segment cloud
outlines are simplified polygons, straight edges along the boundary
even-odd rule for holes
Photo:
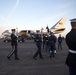
[[[17,0],[16,4],[15,5],[10,13],[6,19],[4,16],[0,15],[0,17],[2,20],[10,25],[14,25],[10,22],[9,22],[8,18],[10,17],[17,8],[20,0]]]
[[[15,11],[17,8],[19,4],[20,0],[17,0],[16,4],[15,5],[10,13],[7,18],[7,20],[10,16],[11,18],[11,16]]]

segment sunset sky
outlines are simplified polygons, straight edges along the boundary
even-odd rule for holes
[[[33,29],[31,30],[35,29],[35,30],[37,29],[46,28],[47,24],[50,29],[56,22],[57,22],[62,18],[66,18],[67,20],[66,24],[65,25],[66,30],[70,30],[70,22],[69,20],[73,18],[76,18],[76,10],[75,6],[76,4],[76,0],[0,0],[0,29],[5,27],[7,29],[13,28],[24,29]]]

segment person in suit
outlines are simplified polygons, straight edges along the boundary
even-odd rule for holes
[[[45,49],[45,35],[43,33],[43,49]]]
[[[62,39],[61,34],[59,34],[58,41],[58,49],[61,49],[62,51]]]
[[[55,34],[54,36],[53,32],[51,32],[48,40],[49,42],[49,48],[50,54],[50,58],[53,57],[55,57],[55,53],[56,47],[55,48],[56,39]]]
[[[67,34],[65,39],[66,41],[67,47],[68,45],[69,50],[66,60],[66,64],[69,68],[69,75],[76,75],[76,19],[72,19],[71,22],[71,27],[72,27],[71,31]]]
[[[47,52],[48,48],[48,35],[43,35],[43,50],[44,48]]]
[[[11,56],[14,54],[15,55],[15,59],[18,60],[19,60],[18,55],[18,50],[17,45],[18,47],[17,40],[17,36],[15,34],[15,29],[10,30],[12,31],[11,38],[11,42],[12,50],[8,55],[7,57],[10,61]]]
[[[37,59],[38,54],[41,60],[42,59],[43,59],[41,51],[42,39],[40,33],[39,35],[39,31],[37,31],[37,33],[35,37],[36,47],[37,45],[37,50],[33,57],[36,61]]]

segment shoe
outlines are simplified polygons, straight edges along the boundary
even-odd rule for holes
[[[40,59],[44,59],[42,56]]]
[[[52,57],[50,54],[50,59]]]
[[[54,55],[53,57],[55,57]]]
[[[11,60],[9,56],[7,56],[8,60]]]
[[[33,57],[34,60],[37,60],[37,58]]]
[[[15,58],[15,60],[21,60],[19,58]]]

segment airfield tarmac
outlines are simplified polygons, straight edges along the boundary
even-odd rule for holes
[[[11,60],[9,60],[8,61],[7,56],[11,49],[11,47],[10,43],[4,43],[1,39],[0,42],[0,75],[69,75],[68,68],[65,64],[65,62],[68,52],[68,48],[64,40],[62,44],[63,45],[63,49],[61,50],[59,50],[57,49],[57,53],[55,57],[56,58],[50,58],[49,56],[49,52],[45,50],[42,49],[42,54],[44,59],[39,59],[39,56],[36,61],[35,59],[34,61],[33,56],[37,49],[34,41],[32,40],[25,40],[25,42],[23,43],[18,43],[18,51],[20,60],[15,60],[14,58],[14,54],[11,58]],[[55,46],[57,47],[57,45]]]

